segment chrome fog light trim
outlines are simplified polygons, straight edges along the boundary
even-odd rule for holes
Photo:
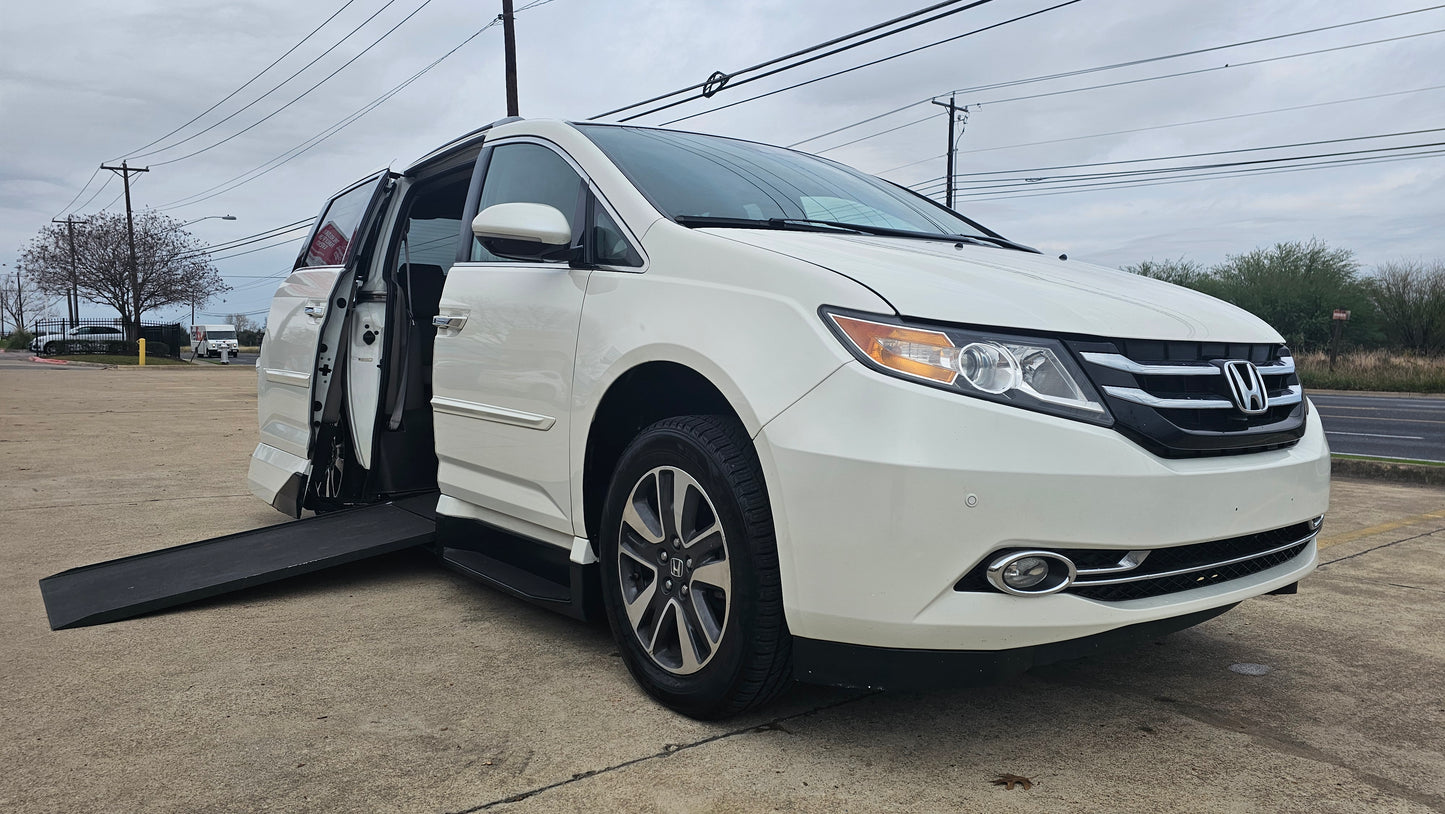
[[[1029,550],[1010,553],[997,558],[988,566],[986,573],[988,581],[1000,591],[1017,596],[1038,596],[1056,593],[1069,587],[1077,576],[1077,568],[1069,558],[1054,552],[1041,550]],[[1048,564],[1048,570],[1043,579],[1025,588],[1011,586],[1005,575],[1011,575],[1010,568],[1030,559],[1043,560]]]

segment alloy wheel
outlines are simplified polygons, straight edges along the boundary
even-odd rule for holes
[[[621,516],[616,563],[623,602],[631,632],[654,663],[675,675],[687,675],[702,669],[716,654],[727,625],[732,596],[731,571],[725,533],[713,503],[698,481],[679,468],[663,465],[644,474],[632,488]]]

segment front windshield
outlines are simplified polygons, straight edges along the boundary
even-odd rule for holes
[[[776,219],[824,221],[942,235],[984,236],[990,233],[942,207],[878,179],[829,160],[782,148],[714,136],[643,128],[579,124],[575,126],[592,140],[629,178],[651,202],[670,218],[720,218],[764,222]]]
[[[232,330],[208,330],[206,333],[207,339],[212,341],[223,340],[232,340],[236,339],[236,333]]]

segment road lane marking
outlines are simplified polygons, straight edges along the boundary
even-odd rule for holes
[[[1401,418],[1374,417],[1351,415],[1333,415],[1321,413],[1321,418],[1331,418],[1338,419],[1342,421],[1386,421],[1410,423],[1422,423],[1445,424],[1445,420]]]
[[[1391,439],[1412,440],[1424,440],[1423,436],[1410,436],[1347,432],[1326,430],[1324,434],[1331,435],[1339,435]]]
[[[1317,541],[1317,548],[1321,549],[1352,542],[1372,536],[1430,520],[1445,519],[1445,509],[1417,515],[1368,527],[1351,532],[1347,532],[1322,538]]]

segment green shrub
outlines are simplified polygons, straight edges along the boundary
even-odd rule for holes
[[[8,337],[6,341],[5,347],[10,350],[28,350],[33,339],[33,334],[23,330],[17,330]]]

